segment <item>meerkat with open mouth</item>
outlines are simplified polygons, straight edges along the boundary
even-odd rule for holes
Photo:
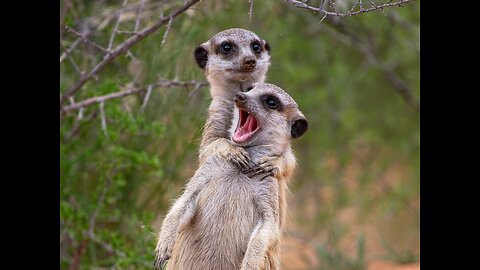
[[[279,199],[280,183],[270,172],[278,170],[272,165],[252,175],[245,174],[239,166],[229,160],[221,153],[214,152],[207,156],[187,185],[184,192],[176,201],[166,216],[163,222],[156,251],[155,268],[160,269],[168,259],[167,269],[176,269],[203,270],[207,269],[224,270],[243,269],[241,270],[279,269],[278,245],[281,238],[280,227],[280,203]],[[286,151],[290,151],[291,139],[300,137],[308,129],[308,122],[296,103],[284,90],[272,84],[258,83],[248,92],[238,92],[232,97],[233,105],[232,119],[236,119],[229,130],[229,143],[244,150],[253,163],[258,163],[270,156],[282,156]]]

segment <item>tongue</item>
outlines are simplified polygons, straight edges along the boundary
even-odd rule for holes
[[[243,142],[247,140],[255,129],[256,129],[257,125],[256,120],[251,114],[249,114],[243,126],[238,127],[233,136],[234,141],[239,142]]]

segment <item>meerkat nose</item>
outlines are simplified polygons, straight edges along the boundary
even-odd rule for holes
[[[256,60],[253,58],[246,58],[245,60],[244,58],[243,65],[246,67],[250,68],[254,68],[256,64]]]
[[[235,102],[245,103],[246,99],[246,96],[242,93],[237,93],[235,97]]]

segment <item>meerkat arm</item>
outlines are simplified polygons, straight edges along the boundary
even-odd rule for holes
[[[270,177],[264,181],[271,181],[272,185],[264,193],[260,193],[256,201],[261,217],[254,229],[251,235],[243,261],[240,270],[259,270],[266,263],[265,259],[269,251],[275,251],[278,247],[280,239],[279,221],[278,184],[274,178]],[[279,269],[278,260],[268,261],[269,264],[273,263],[276,265],[270,269]]]
[[[176,238],[179,230],[190,223],[195,213],[195,204],[196,198],[200,190],[200,183],[187,186],[185,191],[176,201],[164,219],[157,244],[155,251],[155,261],[154,265],[155,269],[161,269],[168,259],[170,259],[171,253],[175,244]]]
[[[218,138],[207,145],[201,149],[199,156],[199,161],[201,165],[210,156],[214,154],[219,155],[226,160],[233,162],[239,166],[243,171],[250,170],[253,166],[250,160],[249,155],[244,149],[231,143],[231,141],[225,138]]]
[[[278,227],[277,228],[276,223],[271,220],[265,219],[267,220],[260,221],[255,229],[249,242],[247,250],[244,258],[242,262],[241,270],[254,270],[263,269],[262,266],[266,263],[265,259],[267,254],[270,249],[277,248],[280,239],[280,235]],[[279,269],[279,265],[276,265],[270,269]],[[278,264],[278,261],[273,261],[269,263],[273,263]]]

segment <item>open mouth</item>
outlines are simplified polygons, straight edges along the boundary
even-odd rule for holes
[[[255,133],[258,129],[258,123],[256,118],[250,113],[243,109],[239,108],[239,119],[236,130],[235,131],[232,137],[232,140],[237,143],[243,143],[249,140]]]

